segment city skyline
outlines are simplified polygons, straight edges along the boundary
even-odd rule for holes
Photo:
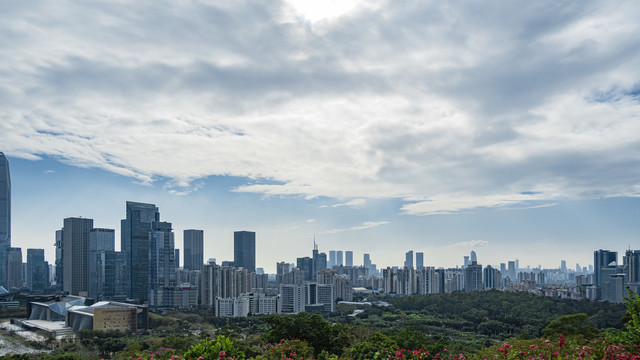
[[[447,244],[434,250],[431,254],[426,249],[430,249],[429,244],[418,244],[407,242],[407,249],[399,249],[393,245],[395,252],[387,250],[378,250],[374,248],[358,247],[349,248],[348,242],[335,241],[326,245],[320,240],[317,241],[321,251],[328,254],[329,250],[346,251],[354,251],[354,265],[360,265],[362,253],[371,253],[371,261],[380,268],[390,266],[402,266],[405,259],[405,253],[410,250],[424,253],[424,266],[448,267],[463,266],[463,256],[474,250],[479,253],[480,261],[483,265],[497,265],[502,262],[519,259],[525,268],[529,266],[534,268],[541,264],[543,268],[557,268],[563,258],[571,267],[578,263],[582,266],[593,263],[592,249],[607,248],[613,251],[622,252],[634,244],[632,239],[625,244],[620,240],[616,246],[606,246],[610,241],[600,243],[595,242],[587,248],[577,248],[570,244],[563,250],[556,250],[552,253],[557,255],[549,256],[548,251],[543,261],[530,261],[523,251],[499,251],[483,240]],[[220,262],[224,260],[233,261],[233,233],[238,229],[229,227],[229,234],[214,230],[215,240],[211,240],[207,233],[213,227],[192,222],[190,227],[174,221],[176,232],[176,249],[183,249],[183,231],[192,228],[203,228],[205,233],[204,254],[205,263],[209,258],[215,258]],[[287,245],[292,252],[283,254],[280,248],[271,255],[273,263],[269,259],[268,250],[273,244],[267,243],[261,244],[259,239],[256,245],[256,267],[261,267],[270,273],[275,273],[275,263],[281,261],[295,263],[296,257],[308,255],[309,249],[313,247],[313,239],[314,233],[308,243],[306,238],[303,243],[293,243]],[[15,244],[23,249],[30,248],[41,248],[45,249],[47,261],[53,265],[55,257],[55,248],[52,244],[55,239],[55,229],[60,229],[59,224],[54,229],[51,238],[39,243]],[[121,232],[120,225],[102,221],[98,216],[93,216],[67,213],[68,217],[78,216],[93,219],[101,227],[115,229],[116,239],[121,239]],[[616,211],[615,213],[603,214],[618,222],[631,222],[636,217],[635,213],[622,214]],[[107,209],[103,207],[94,211],[98,212],[108,210],[116,217],[122,219],[126,213],[123,204],[131,200],[127,200],[117,205],[116,209]],[[166,199],[173,199],[197,198],[197,195],[179,196],[164,193],[161,189],[159,194]],[[437,251],[442,249],[449,251],[449,257],[437,256]],[[483,216],[500,215],[505,211],[487,211]],[[142,189],[156,193],[156,190],[147,186],[138,185]],[[260,227],[246,227],[256,229],[257,237],[262,239]],[[546,249],[563,249],[548,243]],[[534,211],[547,210],[547,208],[538,209],[518,210],[519,211]],[[72,169],[81,172],[93,172],[86,169]],[[589,211],[602,211],[606,209],[589,208]],[[444,218],[460,216],[461,215],[440,215]],[[49,177],[53,174],[42,172],[42,176]],[[181,214],[183,219],[188,218],[188,214]],[[574,256],[579,251],[584,253],[580,256]],[[375,232],[378,228],[366,229]],[[619,217],[625,214],[629,219]],[[156,204],[158,208],[163,209],[162,205]],[[532,244],[534,249],[540,245]],[[225,248],[229,249],[223,252],[219,250]],[[63,221],[61,216],[56,222]],[[126,182],[126,177],[119,180]],[[17,161],[28,162],[18,158]],[[23,259],[27,253],[23,252]],[[636,199],[627,199],[632,202]],[[87,207],[91,208],[90,202]],[[92,187],[96,186],[95,182]]]
[[[473,249],[484,266],[519,259],[521,265],[556,267],[563,258],[569,266],[592,263],[592,250],[606,248],[621,252],[640,240],[640,72],[639,5],[622,1],[574,3],[456,3],[324,2],[284,0],[264,3],[237,1],[227,5],[192,2],[149,7],[136,3],[106,3],[91,7],[77,3],[8,4],[0,14],[0,32],[8,36],[0,53],[0,70],[5,80],[0,85],[0,147],[11,163],[12,210],[11,247],[44,248],[47,261],[54,259],[55,234],[63,219],[80,216],[93,219],[99,227],[114,228],[118,239],[126,201],[155,204],[174,228],[177,249],[182,249],[184,229],[204,230],[204,259],[233,260],[233,231],[256,231],[256,265],[274,273],[277,261],[295,262],[296,257],[308,255],[315,239],[321,251],[353,251],[357,264],[365,252],[380,266],[401,265],[407,250],[424,253],[424,265],[454,266]]]

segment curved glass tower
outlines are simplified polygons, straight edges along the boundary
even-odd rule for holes
[[[6,285],[7,277],[7,250],[11,245],[11,185],[9,167],[8,161],[4,153],[0,152],[0,285]]]

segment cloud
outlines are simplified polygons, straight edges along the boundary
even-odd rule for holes
[[[354,226],[349,228],[341,229],[332,229],[327,231],[329,234],[350,231],[356,231],[363,230],[384,225],[390,223],[387,221],[383,221],[375,222],[367,221],[360,225]]]
[[[365,206],[367,202],[366,199],[354,199],[344,203],[339,203],[331,205],[324,205],[320,207],[323,208],[330,207],[332,208],[348,206],[349,207],[361,207]]]
[[[477,196],[466,194],[446,194],[429,199],[431,200],[408,203],[402,206],[401,211],[406,214],[415,215],[425,215],[446,214],[461,213],[481,208],[502,208],[500,207],[535,208],[553,206],[555,203],[539,203],[545,200],[547,194],[535,192],[524,192],[519,194],[512,194]]]
[[[17,2],[4,5],[0,15],[0,32],[5,35],[0,55],[0,141],[6,154],[31,159],[50,156],[76,166],[102,168],[146,184],[162,183],[169,192],[184,194],[197,190],[200,182],[210,175],[243,177],[248,181],[232,191],[307,198],[355,199],[335,206],[364,206],[365,199],[400,199],[403,213],[418,215],[457,213],[489,208],[546,206],[559,200],[640,195],[640,132],[638,90],[640,71],[639,7],[627,2],[560,3],[551,1],[528,3],[432,3],[352,2],[314,19],[313,10],[282,2],[235,1],[224,6],[194,2],[115,3],[106,1],[86,4],[62,0],[58,2],[41,1],[37,7]]]
[[[487,247],[489,246],[489,242],[484,240],[469,240],[471,241],[460,242],[449,245],[447,247],[464,248],[472,247],[474,248],[483,247]]]

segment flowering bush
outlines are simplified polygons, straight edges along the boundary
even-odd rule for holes
[[[184,355],[184,359],[199,360],[211,360],[215,359],[226,360],[231,360],[244,359],[245,355],[244,352],[240,351],[235,343],[227,337],[223,336],[219,336],[214,341],[208,340],[204,340],[190,348]]]
[[[481,359],[537,359],[542,360],[559,359],[613,359],[640,360],[640,345],[624,345],[620,344],[616,345],[602,340],[594,340],[581,345],[577,342],[573,340],[568,340],[561,335],[557,341],[545,340],[540,339],[525,341],[516,341],[514,345],[506,343],[482,351],[476,356]]]
[[[262,352],[261,359],[278,360],[302,360],[313,359],[314,350],[305,340],[291,339],[282,339],[279,343],[263,345],[260,350]]]

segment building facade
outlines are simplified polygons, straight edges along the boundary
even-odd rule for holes
[[[204,263],[204,254],[203,250],[204,238],[204,231],[202,230],[188,229],[183,231],[183,247],[184,255],[183,268],[189,270],[200,270],[200,269]]]
[[[63,260],[63,290],[71,295],[88,296],[89,284],[89,251],[90,233],[93,228],[93,219],[73,217],[64,219],[64,225],[62,230]]]
[[[141,203],[126,201],[126,219],[121,220],[121,250],[124,252],[126,260],[126,278],[125,284],[127,296],[132,299],[136,299],[143,302],[148,300],[149,292],[149,246],[152,223],[160,220],[159,208],[153,204]]]
[[[255,236],[255,232],[245,231],[236,231],[234,234],[234,266],[244,268],[255,273],[256,255]]]
[[[4,153],[0,152],[0,286],[7,286],[7,251],[11,246],[11,185],[9,163]]]

